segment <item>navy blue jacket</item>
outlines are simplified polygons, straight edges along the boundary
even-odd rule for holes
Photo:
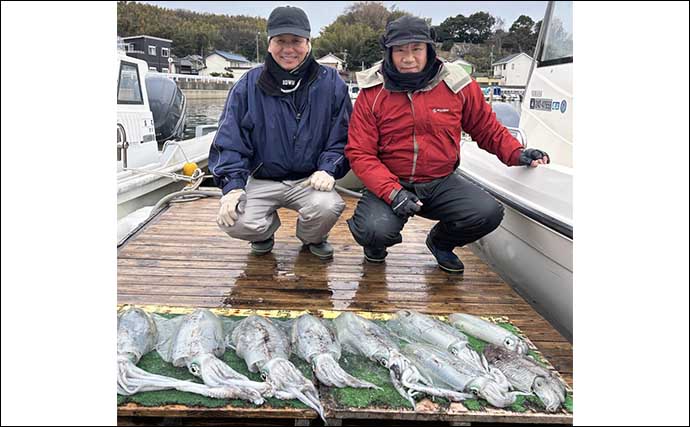
[[[244,188],[249,175],[259,179],[284,180],[295,180],[307,177],[317,170],[324,170],[339,180],[349,171],[349,164],[344,155],[344,147],[347,141],[349,120],[353,108],[346,85],[333,68],[321,66],[317,76],[308,89],[308,101],[300,117],[295,110],[290,96],[275,97],[266,95],[256,84],[263,69],[259,66],[247,72],[232,88],[220,119],[220,124],[209,154],[209,169],[224,194],[236,188]]]

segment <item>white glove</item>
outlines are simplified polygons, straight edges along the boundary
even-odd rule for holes
[[[335,180],[333,176],[324,171],[317,171],[311,175],[308,179],[301,184],[304,187],[310,186],[316,190],[321,191],[331,191],[335,184]]]
[[[220,200],[220,209],[217,218],[217,222],[228,227],[233,226],[239,215],[239,214],[244,212],[244,206],[239,204],[246,201],[246,192],[242,189],[234,189],[223,196]]]

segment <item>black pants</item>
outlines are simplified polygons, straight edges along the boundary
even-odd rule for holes
[[[447,177],[427,183],[419,184],[401,183],[405,189],[417,195],[423,204],[419,215],[425,218],[439,221],[430,231],[434,244],[440,249],[449,250],[475,241],[497,228],[503,217],[504,208],[492,196],[477,186],[464,179],[454,172]],[[359,202],[352,217],[347,222],[353,237],[362,246],[380,248],[388,247],[402,242],[401,231],[408,220],[399,218],[387,203],[367,191]]]

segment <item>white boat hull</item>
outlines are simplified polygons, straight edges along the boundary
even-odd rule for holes
[[[180,174],[184,165],[188,161],[196,163],[202,169],[208,166],[208,157],[210,146],[215,136],[215,131],[202,136],[178,142],[179,147],[173,145],[166,148],[164,152],[159,154],[157,161],[137,168],[138,171],[123,170],[119,164],[117,196],[118,200],[118,220],[144,206],[153,205],[165,195],[181,189],[187,183],[183,181],[175,182],[171,177],[162,176],[156,173],[175,173]]]
[[[494,156],[480,149],[471,141],[463,141],[462,160],[459,170],[461,174],[494,195],[504,206],[505,214],[501,225],[493,232],[468,247],[489,264],[509,284],[520,294],[545,318],[568,339],[572,339],[572,270],[572,169],[555,165],[541,166],[537,168],[506,167]]]
[[[505,205],[505,215],[501,225],[493,232],[469,246],[471,250],[486,262],[545,318],[568,339],[572,340],[573,297],[572,280],[572,240],[544,226],[513,209]]]

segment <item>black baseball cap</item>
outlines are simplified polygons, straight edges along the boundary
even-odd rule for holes
[[[410,43],[433,43],[431,30],[426,22],[420,18],[406,15],[387,24],[386,29],[381,41],[385,48],[403,45]]]
[[[310,24],[306,13],[300,8],[288,6],[282,6],[274,9],[269,16],[267,23],[267,29],[269,38],[282,34],[291,34],[310,39]]]

